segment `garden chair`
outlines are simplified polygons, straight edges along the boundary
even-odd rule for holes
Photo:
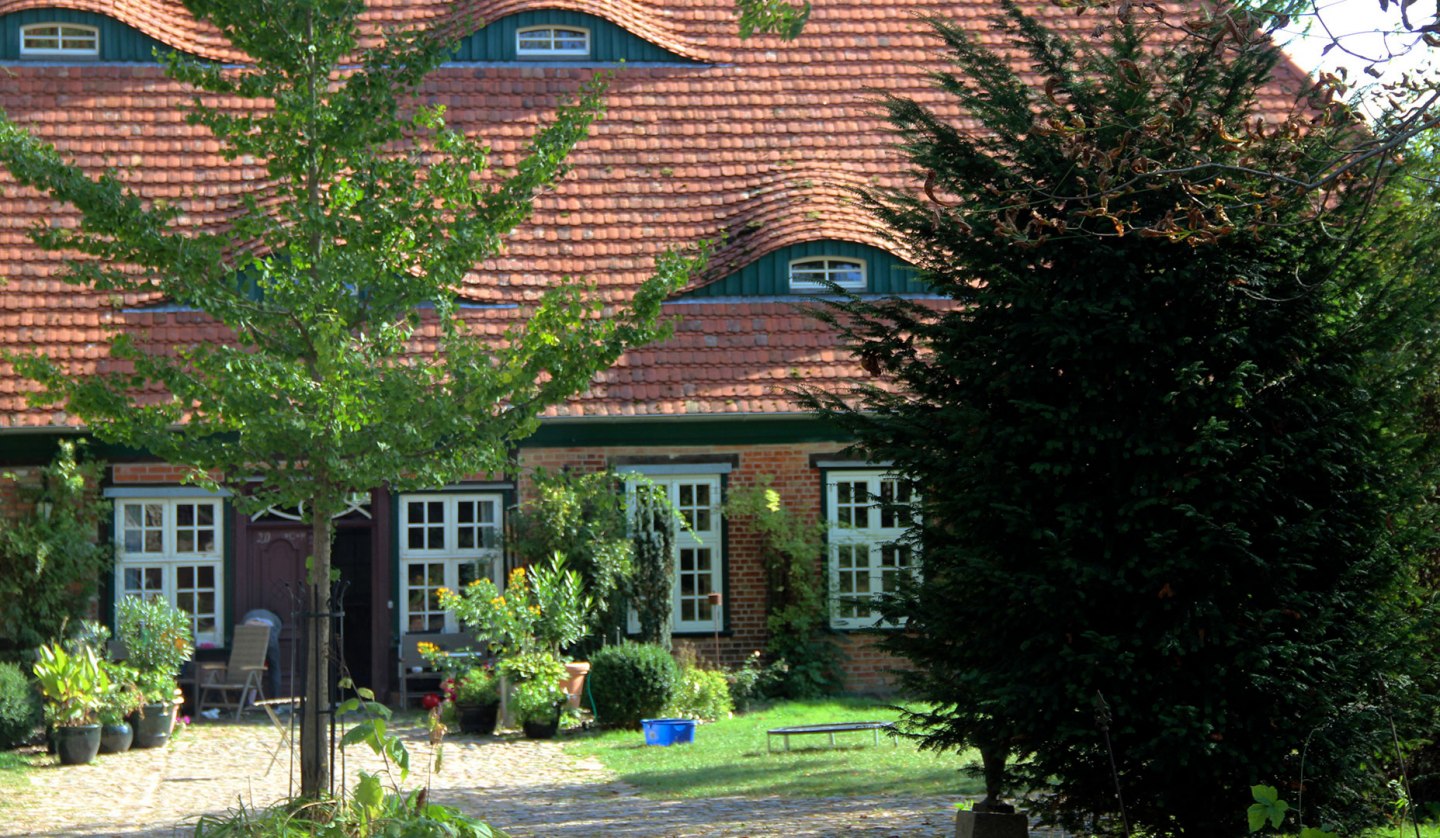
[[[218,690],[222,695],[221,706],[232,706],[226,698],[230,692],[236,693],[234,701],[235,718],[239,718],[249,696],[263,697],[263,674],[266,668],[265,659],[270,628],[263,625],[241,625],[234,628],[229,662],[222,664],[199,664],[196,715],[205,709],[207,695]]]
[[[462,633],[412,633],[401,636],[397,663],[397,684],[400,694],[400,707],[407,707],[411,696],[421,694],[425,691],[416,687],[421,684],[430,689],[438,688],[441,676],[418,650],[421,643],[430,643],[448,652],[452,652],[472,646],[475,642],[473,637]]]

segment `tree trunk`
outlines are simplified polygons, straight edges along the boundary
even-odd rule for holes
[[[331,769],[327,732],[331,717],[331,580],[332,522],[327,505],[319,503],[318,496],[312,504],[312,539],[313,561],[310,569],[306,621],[306,657],[303,710],[301,722],[301,793],[303,797],[315,799],[330,793]]]

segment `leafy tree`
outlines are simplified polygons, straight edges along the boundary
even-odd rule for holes
[[[517,557],[526,564],[539,565],[557,554],[565,557],[568,567],[580,575],[595,606],[590,618],[589,635],[603,643],[625,635],[624,583],[632,571],[633,542],[629,530],[624,491],[618,490],[619,478],[611,471],[583,473],[568,472],[551,473],[541,470],[534,475],[533,487],[514,518],[511,546]]]
[[[67,281],[110,294],[159,293],[172,303],[205,313],[233,335],[233,342],[157,348],[121,330],[110,341],[113,371],[83,377],[44,357],[18,357],[17,368],[43,385],[39,400],[64,404],[103,438],[135,445],[192,470],[188,479],[203,485],[231,484],[246,508],[303,503],[312,520],[314,545],[308,613],[330,613],[332,519],[348,495],[382,485],[404,491],[504,467],[506,448],[532,431],[541,410],[576,393],[626,349],[665,334],[656,324],[662,300],[687,277],[694,260],[674,253],[658,258],[656,276],[635,292],[626,311],[602,310],[580,283],[565,283],[518,316],[499,341],[464,312],[457,292],[467,272],[498,251],[503,235],[530,216],[533,195],[566,171],[565,158],[601,111],[602,82],[588,84],[537,133],[509,175],[491,172],[488,146],[446,124],[443,108],[417,105],[411,96],[446,58],[465,22],[446,30],[387,32],[380,46],[358,49],[357,0],[272,0],[261,15],[249,0],[188,0],[186,7],[254,60],[239,69],[169,57],[167,73],[198,92],[187,118],[213,133],[227,159],[254,158],[265,174],[221,233],[189,227],[180,206],[148,202],[111,174],[92,179],[11,122],[0,122],[0,159],[16,179],[79,209],[80,226],[36,229],[33,239],[43,247],[81,256],[68,266]],[[302,739],[302,794],[315,796],[330,787],[324,713],[330,706],[330,622],[317,615],[309,626]]]
[[[918,479],[924,512],[910,531],[924,562],[918,581],[885,604],[886,617],[908,623],[888,646],[917,665],[906,684],[935,707],[911,716],[930,749],[983,748],[991,794],[1010,784],[1054,791],[1050,814],[1068,824],[1114,825],[1117,792],[1147,835],[1242,836],[1252,784],[1277,784],[1303,806],[1302,821],[1340,823],[1370,814],[1377,758],[1390,751],[1387,719],[1413,710],[1415,654],[1407,586],[1432,535],[1436,456],[1419,408],[1435,369],[1435,204],[1394,195],[1395,163],[1366,178],[1340,177],[1321,198],[1272,176],[1296,172],[1364,137],[1340,109],[1314,99],[1285,121],[1256,106],[1276,54],[1230,17],[1195,22],[1193,38],[1123,18],[1090,39],[1058,35],[1008,3],[996,26],[1032,75],[955,24],[934,21],[952,64],[933,78],[960,115],[952,120],[903,97],[883,100],[924,192],[874,191],[865,197],[945,302],[845,299],[825,311],[876,380],[849,393],[809,392],[808,401],[855,432],[868,455]]]
[[[105,506],[99,499],[100,465],[82,461],[74,443],[63,442],[53,462],[39,470],[38,484],[21,489],[29,492],[35,511],[21,520],[0,520],[0,600],[7,604],[0,611],[0,657],[14,658],[65,636],[68,624],[86,617],[102,575],[110,566],[110,550],[98,542]]]
[[[768,474],[755,485],[734,490],[726,502],[725,513],[758,536],[765,573],[766,611],[766,654],[775,670],[782,674],[777,685],[780,694],[793,698],[813,698],[833,691],[840,685],[838,650],[826,630],[827,603],[824,584],[819,572],[825,555],[825,525],[800,519],[785,505]]]
[[[633,550],[634,570],[626,590],[638,617],[640,642],[671,648],[672,607],[672,589],[674,582],[674,556],[675,528],[684,523],[670,504],[664,488],[642,483],[636,487],[633,505]]]

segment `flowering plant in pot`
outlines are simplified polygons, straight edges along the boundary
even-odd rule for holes
[[[470,667],[443,687],[448,700],[454,707],[460,731],[467,733],[489,734],[494,731],[500,704],[499,677],[491,666]]]
[[[511,709],[515,719],[521,726],[528,738],[552,738],[557,731],[561,714],[566,701],[566,693],[561,684],[565,674],[565,663],[555,655],[544,651],[519,654],[502,659],[498,669],[515,684],[511,700]]]
[[[193,656],[194,650],[191,616],[159,597],[146,598],[128,597],[119,602],[118,617],[119,634],[129,653],[128,662],[137,672],[136,682],[146,701],[135,717],[135,747],[157,747],[167,741],[173,728],[179,690],[178,677],[182,667]]]
[[[489,579],[477,579],[457,593],[443,588],[438,592],[441,606],[454,612],[458,620],[501,657],[542,651],[558,658],[564,650],[585,636],[593,602],[583,591],[583,584],[578,574],[565,568],[565,559],[557,554],[546,564],[530,568],[518,567],[510,573],[504,593]]]
[[[94,650],[83,646],[71,652],[59,645],[41,646],[33,671],[45,701],[46,720],[54,729],[56,750],[62,764],[84,764],[93,760],[100,746],[100,728],[98,717],[104,695],[109,688],[109,680]]]

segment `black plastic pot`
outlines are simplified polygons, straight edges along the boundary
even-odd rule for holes
[[[145,704],[141,711],[131,716],[129,721],[134,730],[133,748],[152,748],[162,746],[169,740],[175,720],[176,705],[168,703]]]
[[[102,725],[100,741],[100,753],[110,754],[115,753],[123,753],[129,750],[134,738],[134,729],[130,724],[123,722],[116,724],[110,724]]]
[[[523,735],[528,739],[542,740],[551,739],[557,735],[559,727],[559,721],[557,717],[554,721],[546,722],[531,722],[527,721],[522,723]]]
[[[493,703],[470,705],[456,705],[456,713],[460,732],[469,734],[490,735],[494,732],[497,723],[500,705],[498,701]]]
[[[77,726],[64,726],[56,727],[53,734],[56,752],[62,765],[81,765],[90,763],[94,760],[99,750],[101,738],[101,726],[97,724]]]

